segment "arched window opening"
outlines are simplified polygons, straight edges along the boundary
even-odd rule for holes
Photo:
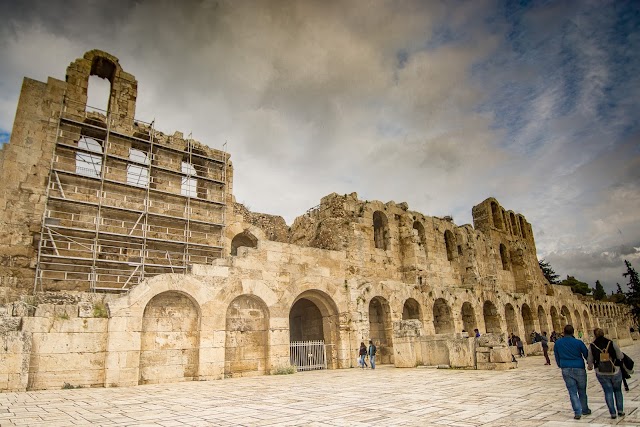
[[[510,213],[510,218],[512,229],[512,233],[513,235],[517,235],[518,233],[518,229],[516,220],[515,216],[513,212]]]
[[[477,323],[474,310],[472,304],[466,301],[462,306],[461,312],[463,327],[465,331],[470,333],[477,328]]]
[[[524,330],[526,338],[526,342],[532,343],[531,333],[535,331],[535,327],[533,314],[531,309],[527,304],[523,304],[521,311],[523,322]]]
[[[510,334],[519,335],[518,329],[519,331],[516,313],[514,308],[509,302],[505,306],[505,313],[507,329],[507,333]]]
[[[131,147],[129,154],[129,160],[137,163],[131,163],[127,165],[127,184],[139,187],[146,188],[149,183],[149,172],[148,168],[149,162],[149,157],[148,153],[140,149]]]
[[[455,237],[451,231],[450,230],[446,230],[444,234],[446,251],[447,253],[447,258],[449,261],[453,261],[455,257],[456,249],[457,245],[456,244]]]
[[[76,173],[85,176],[97,178],[101,176],[102,168],[102,141],[86,136],[81,136],[78,142],[78,148],[100,154],[92,154],[84,152],[76,152]]]
[[[253,234],[247,231],[238,234],[232,239],[231,246],[231,256],[237,256],[237,252],[239,247],[244,247],[257,248],[257,244],[258,240]]]
[[[504,244],[500,244],[500,256],[503,270],[509,270],[509,264],[508,253],[505,245]]]
[[[434,302],[433,311],[433,320],[435,332],[437,334],[449,333],[453,333],[454,329],[453,320],[451,316],[451,311],[447,303],[444,299],[440,298]]]
[[[196,171],[194,167],[191,163],[183,161],[182,164],[182,173],[186,175],[182,177],[181,188],[181,195],[188,197],[197,197],[197,178],[194,177],[197,176]]]
[[[420,311],[420,307],[418,302],[412,298],[408,298],[404,304],[402,318],[404,320],[414,320],[412,319],[418,320],[421,318]]]
[[[417,221],[416,220],[413,224],[413,229],[417,232],[419,245],[426,251],[426,235],[424,227],[421,222]]]
[[[87,95],[87,100],[86,111],[91,112],[97,112],[106,115],[108,111],[111,89],[111,83],[107,80],[99,77],[95,75],[91,75],[88,80]]]
[[[497,204],[497,203],[492,201],[491,203],[491,207],[493,223],[495,228],[500,229],[504,229],[503,225],[501,212]]]
[[[527,237],[525,229],[525,225],[524,220],[522,216],[519,217],[520,223],[521,235],[524,239],[525,238]]]
[[[388,226],[388,221],[385,215],[381,211],[376,211],[373,215],[374,236],[374,240],[375,248],[380,249],[387,250]]]
[[[100,57],[95,57],[92,63],[89,78],[87,82],[87,98],[86,111],[95,111],[106,115],[109,110],[112,85],[116,71],[116,67],[113,62],[106,58]]]
[[[485,329],[487,333],[501,333],[500,321],[500,317],[496,307],[491,301],[485,301],[483,308],[483,315],[485,323]]]

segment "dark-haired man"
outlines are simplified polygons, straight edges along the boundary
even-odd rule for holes
[[[574,419],[580,419],[582,415],[587,415],[591,414],[591,410],[589,409],[586,391],[587,383],[587,379],[585,367],[585,361],[588,357],[588,350],[583,341],[579,340],[574,337],[574,329],[572,325],[566,325],[564,328],[564,336],[555,342],[554,351],[555,360],[562,373],[569,395],[574,414]]]

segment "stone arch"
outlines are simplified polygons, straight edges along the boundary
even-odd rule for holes
[[[457,250],[456,246],[456,242],[454,234],[450,230],[446,230],[444,233],[445,245],[447,256],[448,261],[453,261],[455,258]]]
[[[144,310],[142,322],[141,343],[139,367],[139,384],[149,384],[196,380],[198,376],[200,312],[199,308],[190,296],[178,291],[167,291],[154,296],[147,304]]]
[[[501,333],[500,321],[500,317],[497,309],[493,302],[486,300],[483,306],[483,314],[485,325],[485,329],[487,333]]]
[[[451,333],[455,332],[453,321],[450,308],[447,303],[445,299],[439,298],[434,301],[433,310],[433,322],[436,335],[437,334]]]
[[[521,311],[525,335],[526,337],[525,341],[531,344],[531,338],[530,336],[531,332],[535,331],[535,325],[533,315],[531,310],[527,303],[522,305]]]
[[[394,363],[393,338],[393,324],[391,320],[391,311],[390,306],[387,300],[380,296],[376,296],[369,302],[369,319],[370,339],[377,345],[377,356],[376,361],[381,364]]]
[[[470,333],[477,328],[477,320],[475,314],[475,310],[470,302],[466,302],[462,304],[461,312],[462,322],[464,330]]]
[[[373,215],[374,240],[375,248],[386,250],[388,249],[389,229],[387,216],[383,212],[379,211],[375,211]]]
[[[574,323],[575,321],[574,327],[576,332],[576,336],[578,336],[578,332],[583,332],[584,335],[584,329],[579,311],[575,308],[573,315]]]
[[[239,247],[244,247],[257,248],[258,239],[248,230],[244,230],[244,231],[234,236],[231,242],[230,256],[237,256],[237,252]]]
[[[518,228],[515,216],[513,212],[510,212],[509,217],[510,215],[510,220],[512,228],[512,234],[514,235],[518,235]]]
[[[584,325],[586,329],[586,333],[590,335],[591,335],[593,331],[587,310],[585,309],[583,312],[583,317]]]
[[[424,250],[426,255],[427,247],[427,245],[425,229],[423,225],[420,221],[414,221],[413,225],[413,229],[416,230],[418,236],[418,240],[420,247]]]
[[[495,201],[491,201],[490,205],[491,207],[492,218],[494,227],[500,230],[504,230],[504,225],[502,219],[501,211],[498,205]]]
[[[502,264],[502,269],[505,270],[510,270],[509,263],[508,252],[505,245],[501,243],[499,249],[500,253],[500,257]]]
[[[549,329],[548,320],[546,313],[542,305],[539,305],[537,313],[538,315],[538,319],[541,331],[539,332],[545,332],[550,333]]]
[[[269,313],[266,304],[259,298],[253,295],[239,295],[229,305],[226,312],[225,345],[225,362],[224,373],[226,377],[245,376],[268,373],[268,347]]]
[[[557,334],[562,333],[563,329],[562,322],[557,310],[555,306],[551,306],[550,312],[552,321],[552,325],[553,329]]]
[[[305,341],[324,340],[326,347],[327,367],[333,369],[338,368],[338,349],[340,348],[339,321],[339,311],[335,303],[331,297],[322,291],[313,289],[302,292],[293,302],[289,314],[289,323],[290,341]]]
[[[516,313],[514,307],[508,302],[505,306],[505,314],[507,329],[507,334],[513,334],[518,335],[519,333],[518,329],[518,325]]]
[[[422,316],[420,306],[416,300],[412,298],[408,298],[405,302],[403,307],[402,320],[422,320]]]
[[[565,325],[568,324],[574,325],[573,324],[572,317],[570,311],[567,307],[563,305],[561,309],[561,315],[564,319],[565,321]],[[575,330],[575,325],[574,328]]]
[[[119,67],[116,63],[106,56],[97,55],[92,58],[90,71],[87,77],[87,104],[85,108],[87,111],[95,109],[106,115],[111,109],[111,101],[114,79]],[[96,101],[98,97],[106,98],[106,105],[101,100],[98,106]]]
[[[519,218],[521,235],[523,238],[527,238],[527,235],[525,229],[525,224],[524,219],[520,214]]]

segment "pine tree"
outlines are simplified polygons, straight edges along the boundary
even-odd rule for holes
[[[624,293],[626,296],[626,301],[631,307],[631,311],[636,321],[636,322],[640,322],[640,280],[638,274],[635,270],[631,265],[632,264],[625,259],[625,264],[627,268],[627,272],[623,273],[623,277],[628,277],[629,281],[628,285],[629,289],[628,291]]]
[[[539,265],[545,277],[549,282],[551,284],[558,284],[559,282],[559,277],[552,268],[549,263],[544,260],[546,259],[543,259],[539,261]]]
[[[595,300],[602,300],[606,297],[606,293],[602,285],[598,279],[595,284],[595,288],[593,290],[593,296]]]

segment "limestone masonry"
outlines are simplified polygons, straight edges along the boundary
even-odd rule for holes
[[[288,226],[282,217],[252,212],[233,199],[233,168],[229,154],[184,137],[180,132],[168,136],[134,117],[138,82],[109,54],[95,49],[69,65],[64,82],[50,77],[46,83],[25,78],[9,143],[0,149],[0,336],[0,390],[46,389],[67,386],[106,387],[280,373],[294,366],[299,370],[355,367],[358,344],[372,339],[378,347],[377,363],[406,367],[432,365],[484,369],[515,369],[505,339],[509,332],[528,339],[528,353],[541,351],[529,338],[531,331],[560,331],[569,322],[586,336],[598,325],[623,345],[631,341],[628,307],[573,295],[569,288],[548,284],[538,265],[532,228],[523,215],[504,208],[492,197],[472,208],[474,227],[410,210],[406,203],[361,201],[356,194],[330,194]],[[111,86],[107,112],[86,105],[90,76],[107,79]],[[468,336],[477,327],[483,335],[479,340]]]

